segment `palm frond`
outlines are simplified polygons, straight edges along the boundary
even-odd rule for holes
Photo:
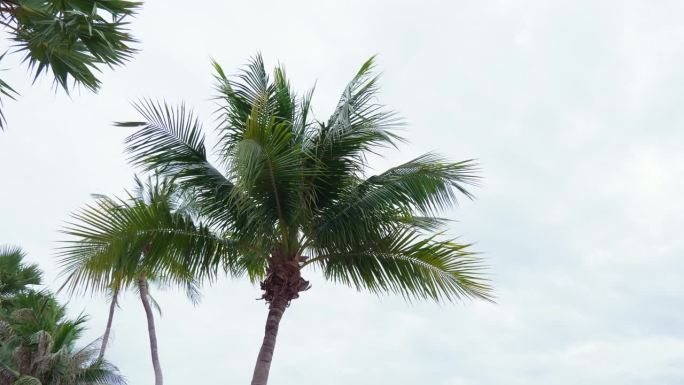
[[[45,73],[50,72],[58,85],[69,91],[69,79],[95,92],[100,86],[100,81],[96,75],[102,65],[112,66],[120,65],[129,60],[137,50],[131,46],[137,42],[127,30],[128,23],[122,19],[135,14],[141,3],[129,1],[112,1],[85,0],[64,2],[37,2],[33,1],[7,2],[6,6],[10,7],[15,28],[10,30],[17,50],[26,52],[24,60],[34,72],[36,78]]]
[[[255,105],[261,105],[260,111],[265,117],[273,114],[276,101],[274,100],[275,88],[265,70],[262,56],[258,53],[237,76],[235,81],[228,78],[218,63],[214,62],[217,98],[221,103],[217,111],[220,124],[218,128],[219,138],[218,149],[223,158],[228,157],[235,145],[241,141],[245,132],[248,119],[252,114]]]
[[[229,272],[240,274],[240,266],[237,261],[237,248],[231,239],[217,236],[205,225],[195,223],[189,215],[173,210],[170,197],[165,195],[157,196],[152,195],[149,202],[138,200],[118,200],[101,196],[92,204],[73,215],[74,221],[62,231],[71,238],[60,250],[59,261],[65,279],[65,287],[72,293],[77,290],[107,291],[114,282],[125,288],[136,281],[141,270],[172,283],[183,285],[202,276],[211,278],[216,275],[208,267],[224,263]]]
[[[174,107],[166,103],[156,102],[150,99],[143,99],[133,105],[145,120],[141,122],[121,122],[116,124],[123,127],[143,127],[134,134],[126,138],[126,152],[130,154],[129,160],[136,166],[141,166],[144,170],[149,171],[157,169],[163,172],[171,172],[184,165],[206,162],[206,150],[204,144],[204,137],[201,132],[201,125],[191,110],[186,109],[185,105]]]
[[[120,374],[118,368],[106,360],[97,360],[92,362],[87,366],[86,366],[78,376],[78,384],[81,385],[97,384],[110,385],[126,385],[126,380],[124,376]]]
[[[36,264],[27,264],[23,262],[25,254],[21,248],[10,246],[0,246],[0,297],[23,292],[27,290],[29,286],[42,284],[42,273]]]
[[[379,76],[373,73],[375,66],[375,57],[371,57],[362,66],[343,92],[336,109],[328,122],[329,129],[326,133],[324,144],[332,146],[343,144],[347,145],[348,156],[356,156],[358,152],[366,151],[375,152],[374,148],[389,145],[393,146],[403,139],[391,130],[402,124],[394,112],[386,111],[384,106],[377,103],[378,83]]]
[[[127,127],[141,127],[137,132],[129,136],[126,140],[127,145],[126,150],[132,163],[141,167],[146,171],[153,171],[173,177],[178,184],[192,195],[195,206],[212,225],[217,225],[227,228],[236,220],[234,209],[228,199],[233,191],[233,183],[228,179],[208,161],[200,124],[193,114],[182,105],[175,108],[165,103],[161,103],[146,99],[134,105],[146,121],[140,122],[123,122],[116,125]]]
[[[312,180],[307,184],[309,188],[304,193],[313,209],[318,209],[336,200],[346,181],[361,177],[366,166],[366,157],[370,154],[377,154],[380,149],[394,146],[405,140],[395,132],[403,124],[396,114],[377,102],[378,84],[378,76],[373,74],[374,58],[372,57],[363,64],[361,68],[344,90],[335,111],[327,123],[319,123],[318,127],[309,134],[304,146],[304,151],[310,160],[309,164],[314,170]]]
[[[247,129],[242,140],[237,144],[231,161],[232,165],[232,174],[236,176],[236,192],[234,196],[238,205],[238,209],[242,209],[256,199],[266,217],[254,219],[273,223],[280,222],[280,226],[284,226],[291,221],[299,207],[299,187],[303,181],[304,173],[301,162],[301,154],[296,146],[292,146],[292,129],[290,123],[276,123],[273,117],[264,122],[260,117],[259,106],[255,106],[248,122]],[[239,199],[243,197],[248,197],[248,199]]]
[[[417,229],[436,229],[439,224],[445,222],[433,216],[438,212],[454,205],[458,202],[459,193],[469,198],[473,197],[465,186],[474,184],[478,181],[476,165],[471,161],[451,163],[433,154],[426,154],[401,165],[394,167],[379,175],[372,176],[365,180],[349,184],[347,189],[341,190],[333,204],[321,211],[316,224],[308,236],[314,239],[336,239],[335,243],[342,246],[347,243],[374,237],[381,232],[399,227],[411,226]],[[415,217],[416,211],[427,216]]]
[[[457,243],[453,240],[439,241],[436,236],[422,237],[419,233],[409,230],[401,230],[387,235],[374,241],[349,246],[344,250],[330,252],[322,251],[307,263],[318,263],[327,278],[354,287],[359,290],[365,289],[375,293],[397,293],[408,299],[414,298],[452,301],[463,298],[476,298],[492,300],[491,289],[483,273],[483,265],[478,256],[467,250],[470,245]]]

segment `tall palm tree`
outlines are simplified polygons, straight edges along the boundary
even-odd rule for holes
[[[120,385],[126,383],[116,368],[104,359],[97,358],[95,342],[80,348],[76,348],[76,344],[83,332],[86,317],[81,316],[74,320],[66,319],[66,309],[56,301],[53,295],[45,291],[27,290],[13,296],[12,305],[0,310],[0,385]]]
[[[455,204],[459,195],[471,197],[467,187],[477,181],[476,167],[473,161],[451,162],[431,152],[372,176],[368,175],[367,156],[403,142],[396,129],[403,122],[377,102],[378,77],[373,74],[374,59],[366,61],[345,89],[331,117],[326,121],[313,120],[310,110],[312,90],[299,97],[292,90],[282,68],[276,68],[271,78],[267,73],[259,55],[235,78],[229,78],[215,62],[220,121],[216,148],[217,166],[209,160],[200,122],[188,108],[144,100],[135,105],[143,120],[118,124],[139,129],[126,140],[132,164],[174,177],[195,205],[201,224],[150,221],[144,216],[135,221],[138,226],[127,229],[129,237],[165,239],[147,253],[144,263],[161,270],[183,263],[197,275],[214,279],[222,269],[237,277],[246,275],[254,282],[259,282],[268,310],[265,333],[253,374],[252,385],[266,385],[279,326],[287,306],[310,286],[301,273],[306,267],[319,268],[327,279],[374,293],[397,293],[408,299],[456,300],[462,298],[491,299],[490,287],[482,274],[482,261],[464,245],[442,235],[446,220],[436,215]],[[116,238],[108,238],[108,247],[119,249],[126,247]]]
[[[3,301],[12,296],[29,290],[31,286],[41,284],[42,278],[42,273],[36,264],[27,264],[23,262],[25,254],[19,247],[3,246],[0,249],[0,306],[2,306]]]
[[[63,231],[74,237],[62,248],[61,261],[66,279],[64,285],[72,293],[83,289],[108,293],[111,299],[107,324],[98,356],[103,357],[108,342],[115,310],[120,293],[131,287],[138,292],[146,315],[151,355],[155,376],[155,385],[163,385],[163,377],[159,357],[153,307],[160,308],[149,292],[149,283],[153,282],[162,286],[181,285],[192,302],[196,304],[199,299],[198,283],[194,276],[180,265],[168,266],[162,271],[144,263],[145,254],[159,241],[153,238],[128,237],[128,231],[140,226],[135,222],[141,218],[154,221],[190,221],[188,208],[180,204],[179,192],[171,179],[149,178],[145,184],[136,177],[136,189],[125,199],[111,198],[104,196],[95,196],[95,202],[74,215],[75,222]],[[119,249],[113,248],[106,240],[116,238],[125,246]]]

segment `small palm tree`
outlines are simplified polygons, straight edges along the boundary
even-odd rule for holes
[[[117,0],[42,1],[28,0],[0,0],[0,25],[15,44],[16,52],[24,52],[29,68],[35,71],[35,79],[43,73],[51,72],[56,83],[68,91],[70,79],[94,92],[100,87],[100,81],[96,75],[102,65],[112,66],[121,64],[130,59],[135,51],[130,45],[136,41],[128,32],[125,18],[135,14],[141,3],[133,1]],[[13,99],[17,94],[15,90],[5,82],[0,79],[0,94]],[[4,127],[5,119],[4,115],[0,109],[0,129]]]
[[[0,312],[0,385],[116,385],[125,384],[124,378],[119,374],[117,369],[105,360],[97,357],[96,344],[92,343],[80,348],[76,348],[76,343],[84,330],[85,317],[81,316],[74,320],[67,320],[65,306],[59,305],[53,295],[45,291],[26,290],[14,296],[11,306],[3,308]]]
[[[98,356],[103,356],[107,346],[119,294],[130,287],[138,292],[146,314],[152,361],[155,374],[155,385],[162,385],[163,378],[158,351],[158,345],[152,307],[160,308],[148,290],[150,281],[162,286],[181,285],[194,305],[199,301],[198,281],[181,265],[167,266],[163,270],[152,268],[144,262],[145,255],[155,248],[159,240],[152,237],[129,237],[130,243],[126,240],[130,230],[140,227],[139,219],[163,223],[167,221],[192,223],[188,208],[179,204],[178,190],[170,179],[149,178],[146,184],[136,178],[136,190],[125,199],[110,198],[105,196],[96,196],[95,204],[88,206],[73,216],[76,221],[63,231],[73,237],[62,250],[61,261],[66,279],[64,285],[72,294],[80,289],[106,293],[111,296],[111,300],[107,324]],[[124,247],[116,249],[109,239],[118,239]]]
[[[223,270],[236,277],[247,275],[254,282],[259,282],[269,309],[263,340],[253,374],[252,385],[266,385],[280,321],[290,303],[311,286],[301,275],[304,268],[319,268],[327,279],[374,293],[397,293],[408,299],[456,300],[462,298],[491,299],[490,288],[482,274],[480,258],[468,251],[468,245],[441,236],[445,220],[435,215],[456,203],[459,194],[470,197],[467,187],[477,180],[473,161],[450,162],[435,154],[427,154],[369,177],[366,156],[403,142],[395,129],[402,124],[396,115],[377,103],[378,79],[373,73],[374,59],[367,60],[345,89],[331,117],[326,121],[313,120],[310,111],[311,91],[298,98],[292,90],[283,69],[277,67],[270,78],[259,55],[235,78],[229,79],[219,65],[215,63],[220,117],[217,167],[210,162],[199,120],[183,106],[175,107],[146,100],[135,105],[144,120],[118,124],[139,129],[126,140],[133,165],[174,177],[195,205],[201,224],[146,221],[144,216],[134,221],[138,226],[126,229],[128,244],[134,238],[158,237],[165,240],[149,251],[144,262],[157,269],[184,264],[198,276],[214,278]],[[126,245],[111,237],[108,246],[119,250]]]

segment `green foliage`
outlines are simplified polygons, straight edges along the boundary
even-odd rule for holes
[[[14,385],[18,384],[33,385],[58,385],[62,384],[85,385],[112,385],[125,384],[123,377],[119,374],[117,369],[108,362],[97,358],[97,350],[94,342],[81,348],[75,347],[85,328],[86,316],[80,316],[75,319],[69,319],[66,315],[66,308],[57,302],[53,294],[46,291],[39,291],[23,286],[19,289],[5,292],[3,305],[0,309],[0,385]],[[32,265],[24,265],[21,261],[24,255],[16,249],[6,248],[0,257],[3,267],[13,268],[2,275],[6,278],[13,271],[24,277],[26,270],[31,271],[30,285],[38,283],[41,273]],[[15,279],[9,281],[18,282],[23,280]]]
[[[135,40],[128,31],[126,18],[135,14],[141,3],[132,1],[114,0],[0,0],[0,24],[4,26],[5,31],[10,34],[17,52],[24,52],[24,61],[34,73],[34,81],[42,74],[51,73],[56,83],[68,92],[70,79],[77,85],[81,85],[92,91],[97,91],[100,86],[100,81],[95,74],[101,70],[101,65],[112,66],[120,65],[129,60],[136,50],[132,46]],[[4,82],[0,80],[0,93],[12,98],[17,93]],[[4,124],[4,116],[0,110],[0,129]]]
[[[123,127],[137,127],[137,131],[127,138],[127,151],[133,164],[174,178],[197,211],[192,219],[201,219],[206,225],[194,225],[189,221],[151,223],[143,212],[132,213],[126,223],[136,223],[131,227],[117,226],[117,231],[136,242],[138,234],[161,239],[148,254],[149,268],[164,269],[164,265],[182,263],[201,276],[215,276],[221,267],[236,276],[247,274],[252,280],[263,279],[273,258],[284,258],[320,268],[329,279],[361,289],[398,293],[408,298],[427,298],[440,301],[469,297],[491,299],[490,287],[482,274],[482,261],[468,246],[440,236],[446,221],[434,215],[456,204],[459,195],[471,198],[468,187],[478,180],[474,161],[451,162],[434,154],[427,154],[375,176],[367,176],[367,156],[404,142],[395,130],[403,124],[394,113],[377,103],[378,76],[373,73],[374,59],[368,59],[344,90],[335,110],[327,121],[312,120],[309,112],[312,90],[300,98],[293,92],[282,68],[276,68],[271,78],[265,70],[263,61],[259,55],[241,72],[232,79],[214,62],[219,117],[218,142],[215,153],[219,160],[217,167],[209,161],[201,124],[189,109],[147,100],[135,104],[143,121],[118,123]],[[99,217],[89,217],[89,227],[106,226]],[[125,247],[109,237],[101,247]]]
[[[16,294],[22,293],[27,291],[31,285],[41,285],[42,273],[36,264],[26,264],[22,262],[26,254],[20,248],[8,246],[4,246],[0,248],[0,305],[5,300]]]
[[[124,290],[128,288],[136,289],[142,274],[147,279],[163,286],[170,285],[184,288],[189,298],[195,303],[199,300],[198,282],[182,260],[186,255],[196,255],[223,254],[219,251],[206,248],[207,242],[195,245],[192,241],[195,237],[202,236],[213,238],[213,234],[204,226],[196,226],[191,217],[192,208],[186,204],[173,180],[154,177],[143,182],[136,178],[136,189],[125,199],[95,196],[95,203],[74,214],[74,222],[62,231],[72,237],[61,249],[61,266],[66,278],[64,286],[72,293],[87,290],[104,292]],[[164,255],[164,264],[150,262],[149,259],[160,254],[169,245],[176,245],[172,249],[176,254]],[[218,242],[211,247],[220,249],[224,245]]]

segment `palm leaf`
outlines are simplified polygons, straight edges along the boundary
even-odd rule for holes
[[[308,205],[317,210],[336,200],[347,182],[361,177],[366,166],[366,158],[368,154],[377,154],[380,148],[393,147],[404,140],[394,131],[403,124],[394,112],[389,111],[376,101],[378,89],[378,76],[373,74],[374,58],[370,58],[361,68],[344,90],[335,111],[327,123],[318,123],[318,127],[310,132],[304,144],[304,151],[307,155],[309,166],[313,168],[312,179],[307,184],[308,188],[304,193]]]
[[[228,199],[233,189],[233,183],[229,180],[208,161],[204,141],[204,137],[201,133],[201,125],[192,112],[188,110],[182,105],[175,108],[165,103],[159,103],[146,99],[134,105],[146,121],[140,122],[125,122],[116,124],[125,127],[143,127],[126,139],[126,151],[130,156],[130,161],[146,170],[173,176],[179,185],[191,191],[195,205],[212,224],[227,228],[236,220],[234,209]]]
[[[322,268],[326,278],[354,287],[359,290],[364,289],[376,293],[390,292],[400,294],[408,299],[414,298],[452,301],[463,298],[476,298],[491,300],[490,288],[487,281],[482,274],[482,264],[476,256],[467,250],[470,245],[457,243],[453,240],[439,241],[433,236],[426,238],[411,230],[401,230],[386,235],[374,241],[347,246],[346,250],[332,252],[324,251],[307,263],[316,263]]]
[[[66,276],[65,286],[71,292],[79,290],[107,291],[113,282],[119,282],[125,287],[135,282],[141,269],[175,284],[185,284],[189,280],[194,282],[195,274],[204,274],[209,278],[215,275],[208,267],[223,263],[227,270],[239,274],[240,268],[235,257],[235,244],[228,238],[220,238],[204,225],[194,223],[191,217],[181,212],[173,211],[169,200],[153,197],[153,204],[135,199],[131,201],[118,200],[100,196],[93,204],[73,215],[74,221],[62,231],[72,237],[60,251],[60,263],[62,274]]]

